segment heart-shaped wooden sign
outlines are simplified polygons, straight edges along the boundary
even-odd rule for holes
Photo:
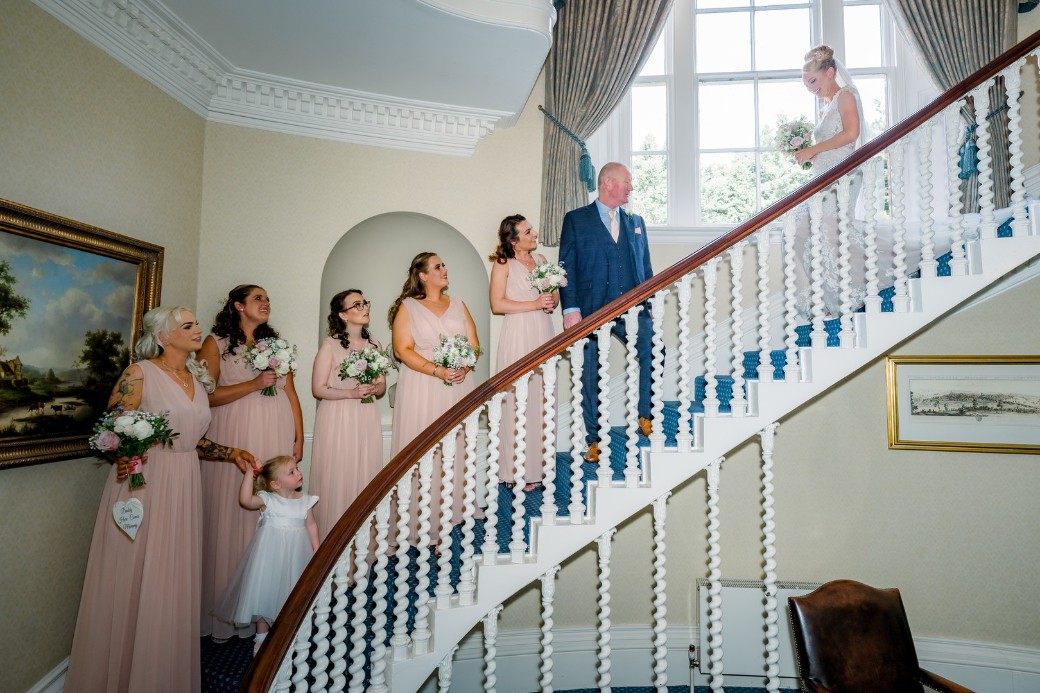
[[[143,523],[144,517],[144,507],[142,501],[136,497],[125,501],[117,501],[113,506],[113,516],[117,525],[129,536],[131,540],[135,540],[137,534]]]

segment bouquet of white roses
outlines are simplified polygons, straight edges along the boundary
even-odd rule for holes
[[[567,286],[567,277],[566,272],[561,263],[544,262],[546,263],[537,264],[535,268],[530,271],[530,282],[532,287],[540,293],[550,293],[562,287]]]
[[[450,369],[473,368],[476,364],[482,349],[473,346],[465,335],[456,335],[451,338],[441,335],[439,344],[435,347],[432,362],[440,366]],[[453,384],[445,381],[445,385],[450,386]]]
[[[351,378],[362,384],[370,384],[390,369],[391,361],[383,351],[372,346],[361,350],[351,351],[340,365],[339,377],[343,380]],[[374,403],[374,397],[370,395],[361,400],[362,403]]]
[[[131,489],[143,487],[145,482],[141,466],[141,458],[147,449],[155,445],[172,445],[172,440],[180,434],[171,429],[165,412],[155,413],[138,410],[124,411],[119,407],[104,414],[94,427],[94,433],[89,440],[90,447],[105,454],[131,458],[129,485]]]
[[[290,345],[281,338],[264,338],[249,344],[241,358],[244,364],[251,367],[258,372],[273,370],[277,376],[282,377],[291,372],[295,373],[297,369],[296,346]],[[276,396],[278,387],[272,385],[263,389],[262,394],[268,396]]]
[[[779,125],[776,134],[776,145],[779,150],[788,154],[804,149],[812,145],[814,127],[804,115],[795,119]],[[807,169],[811,167],[811,162],[802,163],[802,168]]]

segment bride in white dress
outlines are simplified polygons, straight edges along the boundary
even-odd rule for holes
[[[860,95],[843,65],[835,59],[831,48],[820,44],[805,55],[806,62],[802,69],[805,88],[824,103],[813,137],[814,144],[793,154],[798,165],[811,161],[813,178],[823,175],[847,157],[867,140]],[[831,316],[839,315],[839,292],[836,185],[823,192],[822,234],[826,240],[823,247],[822,260],[825,311]],[[810,272],[809,213],[808,205],[802,205],[797,212],[796,257],[802,263],[800,287],[796,300],[799,313],[809,318],[811,291],[807,281]],[[862,175],[858,171],[850,177],[849,218],[853,220],[862,183]],[[850,292],[853,306],[861,305],[866,294],[865,281],[854,281]],[[852,254],[862,253],[862,239],[854,231],[851,236]]]

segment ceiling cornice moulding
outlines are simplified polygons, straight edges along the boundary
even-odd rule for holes
[[[557,16],[553,3],[547,0],[417,0],[418,2],[447,13],[475,21],[483,22],[505,27],[513,27],[532,30],[543,35],[546,40],[546,45],[550,45],[552,40],[552,32]]]
[[[471,155],[479,140],[492,132],[499,120],[515,118],[515,113],[431,103],[319,85],[236,69],[193,31],[160,4],[144,0],[32,0],[37,5],[200,116],[214,122],[374,146],[465,156]],[[547,20],[549,32],[556,16],[550,4],[532,0],[420,0],[430,6],[474,20],[495,21],[508,26],[522,24],[523,18],[540,18],[536,6],[547,5],[552,16]],[[498,6],[501,12],[489,14],[488,7]]]

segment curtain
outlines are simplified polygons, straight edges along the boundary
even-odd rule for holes
[[[568,0],[559,12],[546,67],[545,109],[583,140],[591,136],[621,102],[655,44],[667,19],[673,0]],[[545,118],[543,146],[544,168],[541,210],[541,235],[544,244],[558,245],[563,216],[567,211],[588,204],[588,191],[578,176],[581,151],[579,145]],[[593,162],[600,166],[608,162]]]
[[[964,79],[1014,45],[1016,41],[1018,0],[886,0],[905,34],[917,47],[936,83],[944,91]],[[1010,169],[1008,159],[1008,119],[1006,109],[1000,108],[1007,102],[1002,78],[990,87],[989,128],[991,136],[994,203],[997,208],[1009,205]],[[975,173],[963,185],[965,211],[976,211],[978,207],[978,181]],[[973,107],[961,109],[966,127],[976,124]]]

